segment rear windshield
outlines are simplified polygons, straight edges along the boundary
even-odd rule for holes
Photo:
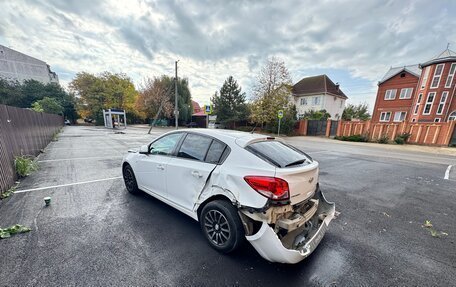
[[[277,141],[261,141],[263,142],[258,142],[248,145],[246,149],[263,159],[280,168],[287,167],[297,166],[309,164],[312,160],[308,155],[301,151],[293,147]]]

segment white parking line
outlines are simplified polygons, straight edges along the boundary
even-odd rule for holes
[[[449,178],[450,171],[452,167],[452,165],[449,165],[446,170],[445,174],[444,179],[448,180]]]
[[[53,162],[62,161],[79,160],[96,159],[102,159],[117,158],[121,158],[124,156],[107,156],[105,157],[88,157],[74,158],[60,159],[42,160],[36,161],[39,162]]]
[[[86,184],[98,182],[113,180],[119,179],[123,178],[120,176],[118,177],[114,177],[101,179],[88,181],[72,183],[59,185],[44,187],[34,188],[32,189],[18,190],[13,193],[23,193],[32,191],[36,191],[49,189],[56,188],[71,186],[76,185]]]

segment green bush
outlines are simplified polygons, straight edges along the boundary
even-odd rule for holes
[[[25,156],[17,156],[14,161],[15,165],[16,172],[18,176],[20,178],[28,176],[31,172],[36,171],[38,168],[38,164],[29,157]]]
[[[388,135],[385,134],[381,136],[377,141],[378,143],[383,144],[388,144],[389,142],[389,140]]]
[[[412,135],[409,133],[403,133],[397,136],[396,137],[394,141],[398,144],[402,144],[406,143],[406,142],[409,138]]]
[[[403,137],[397,136],[394,141],[397,143],[395,144],[399,144],[401,145],[405,143],[405,141]]]
[[[337,136],[334,138],[343,141],[361,142],[368,142],[368,136],[366,135],[356,134],[358,135],[344,136]]]

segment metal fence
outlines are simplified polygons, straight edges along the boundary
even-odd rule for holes
[[[0,193],[4,192],[13,185],[16,179],[16,174],[14,166],[14,157],[20,155],[37,156],[47,145],[53,138],[54,134],[63,126],[63,116],[35,112],[30,110],[2,105],[0,105]]]

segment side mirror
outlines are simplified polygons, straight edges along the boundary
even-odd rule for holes
[[[149,149],[148,145],[142,145],[139,150],[139,153],[142,154],[149,154]]]

